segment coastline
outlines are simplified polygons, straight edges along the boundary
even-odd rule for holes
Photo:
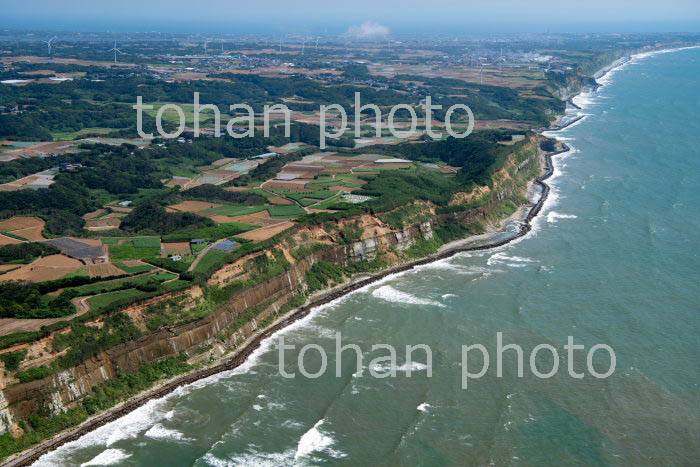
[[[527,205],[522,206],[511,216],[500,221],[502,228],[489,232],[450,242],[441,246],[437,252],[424,258],[403,263],[371,275],[363,274],[341,285],[321,291],[314,295],[309,303],[301,307],[290,311],[277,319],[267,327],[251,335],[236,351],[221,358],[207,367],[164,381],[153,388],[135,396],[108,410],[87,420],[80,425],[43,442],[23,452],[7,458],[0,464],[4,467],[17,467],[30,465],[43,455],[137,409],[151,400],[163,397],[180,387],[225,371],[233,370],[241,365],[271,336],[307,316],[316,308],[336,300],[352,292],[372,284],[395,274],[410,270],[416,267],[451,257],[462,252],[489,250],[505,245],[525,236],[532,230],[531,221],[538,215],[549,195],[550,186],[543,182],[555,173],[551,157],[570,151],[569,147],[562,142],[562,150],[544,154],[545,165],[543,174],[537,177],[531,182],[531,186],[537,186],[541,189],[539,199],[528,209]],[[489,241],[499,234],[503,234],[505,226],[514,221],[520,221],[519,231],[499,241]],[[485,244],[475,245],[471,244],[485,240]]]
[[[165,396],[179,387],[213,375],[239,367],[269,338],[279,331],[308,316],[315,308],[327,304],[352,292],[398,273],[406,271],[425,264],[448,258],[463,252],[488,250],[505,245],[525,236],[532,230],[531,222],[541,211],[549,195],[551,188],[545,181],[554,173],[552,157],[569,151],[571,149],[562,142],[562,150],[544,154],[545,165],[543,173],[531,182],[531,186],[536,186],[541,189],[538,200],[530,207],[523,205],[510,217],[500,221],[503,226],[515,221],[521,222],[518,231],[502,240],[492,241],[497,235],[504,233],[503,227],[487,233],[454,241],[443,245],[436,253],[421,259],[404,263],[371,275],[363,274],[342,285],[316,293],[307,305],[291,311],[280,317],[267,327],[253,334],[234,352],[218,360],[211,365],[160,383],[156,386],[106,411],[87,420],[78,426],[4,460],[2,465],[13,466],[30,465],[44,454],[80,437],[97,428],[129,413],[151,400]],[[620,59],[600,70],[594,76],[597,81],[609,73],[631,62],[633,57],[688,48],[689,47],[674,49],[665,49],[635,54],[625,60]],[[564,125],[557,125],[558,120],[549,128],[538,130],[538,133],[561,130],[579,121],[586,116],[580,115]],[[575,108],[581,109],[573,101],[574,97],[588,91],[583,90],[565,100]],[[487,242],[483,244],[473,245],[479,242]]]

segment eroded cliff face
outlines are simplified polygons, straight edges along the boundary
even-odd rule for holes
[[[0,431],[5,432],[11,429],[15,423],[40,409],[47,409],[52,413],[63,411],[91,393],[92,388],[115,376],[118,372],[135,373],[144,364],[184,353],[197,356],[198,361],[212,355],[219,356],[234,349],[255,332],[259,323],[278,313],[280,306],[296,294],[303,292],[305,274],[315,261],[325,259],[343,264],[375,258],[378,250],[394,246],[399,249],[409,248],[419,238],[431,239],[433,234],[430,223],[426,222],[402,230],[321,251],[299,261],[289,270],[242,292],[208,316],[195,322],[150,334],[131,342],[114,347],[77,366],[29,383],[9,385],[0,394]],[[225,332],[229,326],[249,308],[266,303],[270,304],[253,320],[229,335]],[[204,347],[212,347],[207,353],[196,352]]]
[[[219,357],[238,347],[263,324],[278,316],[280,307],[294,296],[305,291],[304,276],[316,261],[325,260],[344,265],[360,261],[374,259],[379,251],[393,256],[392,250],[404,251],[420,240],[431,240],[434,234],[431,224],[484,222],[488,220],[495,206],[503,199],[522,189],[522,184],[495,182],[493,190],[495,194],[489,202],[478,208],[448,214],[432,215],[430,222],[424,221],[399,229],[392,229],[377,217],[367,214],[351,220],[364,229],[359,241],[348,244],[335,245],[295,262],[290,269],[264,282],[243,291],[205,317],[193,322],[148,334],[138,339],[109,349],[77,366],[38,380],[22,384],[3,380],[0,395],[0,433],[17,429],[17,423],[42,408],[56,414],[76,404],[92,392],[92,388],[116,376],[117,372],[134,373],[144,364],[186,353],[190,358],[190,362],[208,361],[211,357]],[[241,265],[235,264],[226,266],[214,276],[210,284],[225,285],[228,277],[235,276],[243,270]],[[507,168],[508,178],[514,178],[521,171],[537,163],[537,156],[533,155],[517,165],[514,161]],[[262,310],[253,320],[234,330],[229,327],[250,308],[261,306]],[[329,235],[320,225],[308,229],[305,237],[309,242],[323,240],[329,243]],[[183,292],[193,302],[203,293],[198,286]],[[136,314],[142,304],[131,310]]]

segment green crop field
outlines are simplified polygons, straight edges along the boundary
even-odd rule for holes
[[[127,266],[122,262],[114,262],[114,265],[125,272],[129,274],[135,274],[149,271],[155,269],[155,267],[151,265],[147,264],[136,266]]]
[[[319,201],[314,199],[310,199],[298,198],[300,199],[294,198],[297,202],[298,202],[303,206],[309,206],[314,204],[318,202]]]
[[[106,242],[109,246],[110,257],[112,261],[120,261],[136,259],[142,259],[160,256],[160,237],[136,237],[125,240],[120,244],[115,244],[111,242]]]
[[[139,248],[160,248],[160,237],[138,237],[131,240],[134,247]]]
[[[314,199],[323,200],[335,195],[338,191],[326,190],[319,190],[308,193],[303,193],[303,197],[306,198],[310,198]]]
[[[225,205],[216,208],[212,208],[204,210],[203,212],[219,215],[221,215],[233,217],[243,215],[251,214],[262,211],[266,209],[266,205],[262,205],[248,206]]]
[[[306,213],[300,206],[293,204],[288,205],[281,205],[268,207],[268,211],[271,217],[282,218],[291,218],[303,215]]]
[[[82,267],[77,270],[70,273],[62,277],[62,279],[68,278],[79,277],[89,277],[89,273],[85,267]]]
[[[227,253],[220,251],[211,249],[202,258],[197,265],[194,270],[195,274],[197,272],[207,271],[216,261],[225,256]]]
[[[73,140],[79,137],[87,135],[94,135],[98,134],[101,135],[109,133],[118,129],[113,128],[108,128],[95,127],[91,128],[84,128],[78,131],[64,132],[53,132],[52,135],[54,141],[66,141]]]
[[[335,196],[339,192],[328,190],[319,190],[314,192],[308,193],[298,193],[286,195],[300,203],[304,206],[308,206],[314,204],[319,201],[326,200]]]
[[[128,286],[132,288],[138,285],[148,282],[155,275],[151,274],[132,278],[127,278],[109,281],[104,281],[66,289],[76,293],[76,296],[85,296],[98,294],[107,292],[111,292],[115,290],[123,289]]]
[[[92,297],[87,300],[91,310],[100,310],[119,300],[126,298],[135,298],[145,293],[133,288],[103,294]]]
[[[187,232],[175,233],[163,236],[163,241],[174,242],[182,242],[189,241],[193,239],[204,239],[208,241],[212,241],[237,235],[259,227],[256,225],[244,223],[226,223],[210,227],[206,227]]]
[[[112,261],[120,261],[136,259],[144,259],[160,256],[160,248],[136,248],[130,242],[122,245],[113,245],[109,246],[109,253]]]
[[[153,278],[161,282],[169,281],[170,280],[175,279],[179,276],[177,274],[169,273],[158,273],[153,276]]]

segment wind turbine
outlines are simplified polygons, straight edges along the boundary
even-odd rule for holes
[[[500,74],[501,70],[501,66],[506,60],[506,58],[502,55],[496,59],[496,63],[498,63],[498,71]]]
[[[55,36],[53,37],[47,41],[45,41],[48,47],[48,56],[50,57],[52,56],[51,51],[51,42],[58,38]]]
[[[114,46],[113,48],[109,50],[109,52],[113,51],[114,53],[114,63],[117,63],[117,53],[121,54],[125,54],[123,52],[119,50],[116,46],[116,39],[114,42]]]
[[[483,70],[485,66],[485,65],[482,61],[482,57],[479,57],[479,62],[480,68],[479,72],[480,80],[480,84],[483,84]]]
[[[501,55],[497,58],[496,63],[500,64],[499,65],[499,72],[501,72],[502,68],[502,62],[504,62],[506,60],[504,56],[503,57],[502,53],[501,51]]]

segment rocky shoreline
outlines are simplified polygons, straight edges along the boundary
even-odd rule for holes
[[[14,467],[30,465],[43,455],[98,428],[131,412],[151,400],[163,397],[179,387],[224,371],[232,370],[245,362],[264,340],[293,323],[307,316],[314,308],[331,302],[347,294],[397,273],[409,270],[415,267],[451,257],[459,253],[473,251],[481,251],[500,247],[525,236],[532,230],[531,222],[540,212],[552,189],[544,182],[553,175],[552,157],[571,150],[565,143],[561,143],[560,150],[544,154],[545,165],[543,174],[535,178],[533,183],[541,188],[540,196],[537,202],[530,208],[515,234],[505,239],[476,246],[465,246],[465,242],[473,243],[474,238],[455,241],[443,246],[437,253],[424,258],[399,265],[370,276],[364,275],[346,284],[321,292],[309,304],[289,312],[264,329],[257,332],[248,338],[235,353],[219,363],[167,381],[152,389],[144,392],[101,414],[89,419],[78,426],[23,452],[7,458],[1,465]],[[619,59],[595,73],[594,78],[598,80],[614,69],[624,65],[632,59],[629,55]],[[578,116],[563,124],[559,124],[560,119],[549,128],[536,130],[540,133],[547,131],[559,131],[581,120],[585,116]],[[573,108],[581,109],[573,102],[574,94],[565,99]]]
[[[569,151],[569,147],[562,143],[562,150],[544,154],[545,164],[544,173],[536,178],[533,183],[541,188],[540,198],[530,209],[520,225],[518,232],[506,239],[477,246],[461,246],[462,240],[453,242],[443,247],[440,252],[421,259],[399,265],[362,279],[348,283],[321,294],[322,296],[280,318],[268,327],[250,337],[233,356],[222,362],[173,379],[151,390],[136,396],[120,405],[90,419],[78,426],[7,460],[1,465],[15,467],[31,465],[42,455],[59,447],[64,444],[77,439],[89,432],[129,413],[153,399],[161,398],[179,387],[227,370],[232,370],[240,365],[268,338],[278,331],[307,316],[314,308],[331,302],[347,294],[394,274],[409,270],[415,267],[451,257],[462,252],[487,250],[505,245],[528,234],[532,228],[531,221],[538,215],[549,195],[550,187],[545,182],[553,173],[552,156]]]
[[[350,293],[392,275],[412,269],[416,267],[451,257],[459,253],[474,251],[481,251],[501,247],[527,235],[532,229],[532,221],[540,212],[549,195],[551,188],[545,181],[552,176],[554,169],[551,157],[570,151],[568,145],[560,143],[562,149],[544,154],[544,172],[533,180],[533,184],[541,188],[539,199],[527,212],[516,233],[504,239],[475,246],[464,246],[465,239],[455,241],[443,246],[438,252],[421,259],[408,262],[319,293],[316,298],[306,305],[289,312],[264,329],[250,336],[233,355],[224,361],[169,380],[155,388],[133,397],[119,405],[89,419],[77,426],[21,453],[9,457],[2,462],[1,467],[21,467],[30,465],[43,455],[131,412],[142,406],[151,400],[163,397],[180,387],[224,371],[232,370],[244,363],[263,341],[282,329],[307,316],[314,308],[329,303]],[[540,133],[547,131],[559,131],[581,120],[585,116],[579,116],[562,125],[555,123],[549,127],[537,130]],[[606,73],[623,63],[616,63],[600,71]],[[572,101],[574,96],[568,96],[567,102]],[[572,103],[575,108],[579,107]]]

